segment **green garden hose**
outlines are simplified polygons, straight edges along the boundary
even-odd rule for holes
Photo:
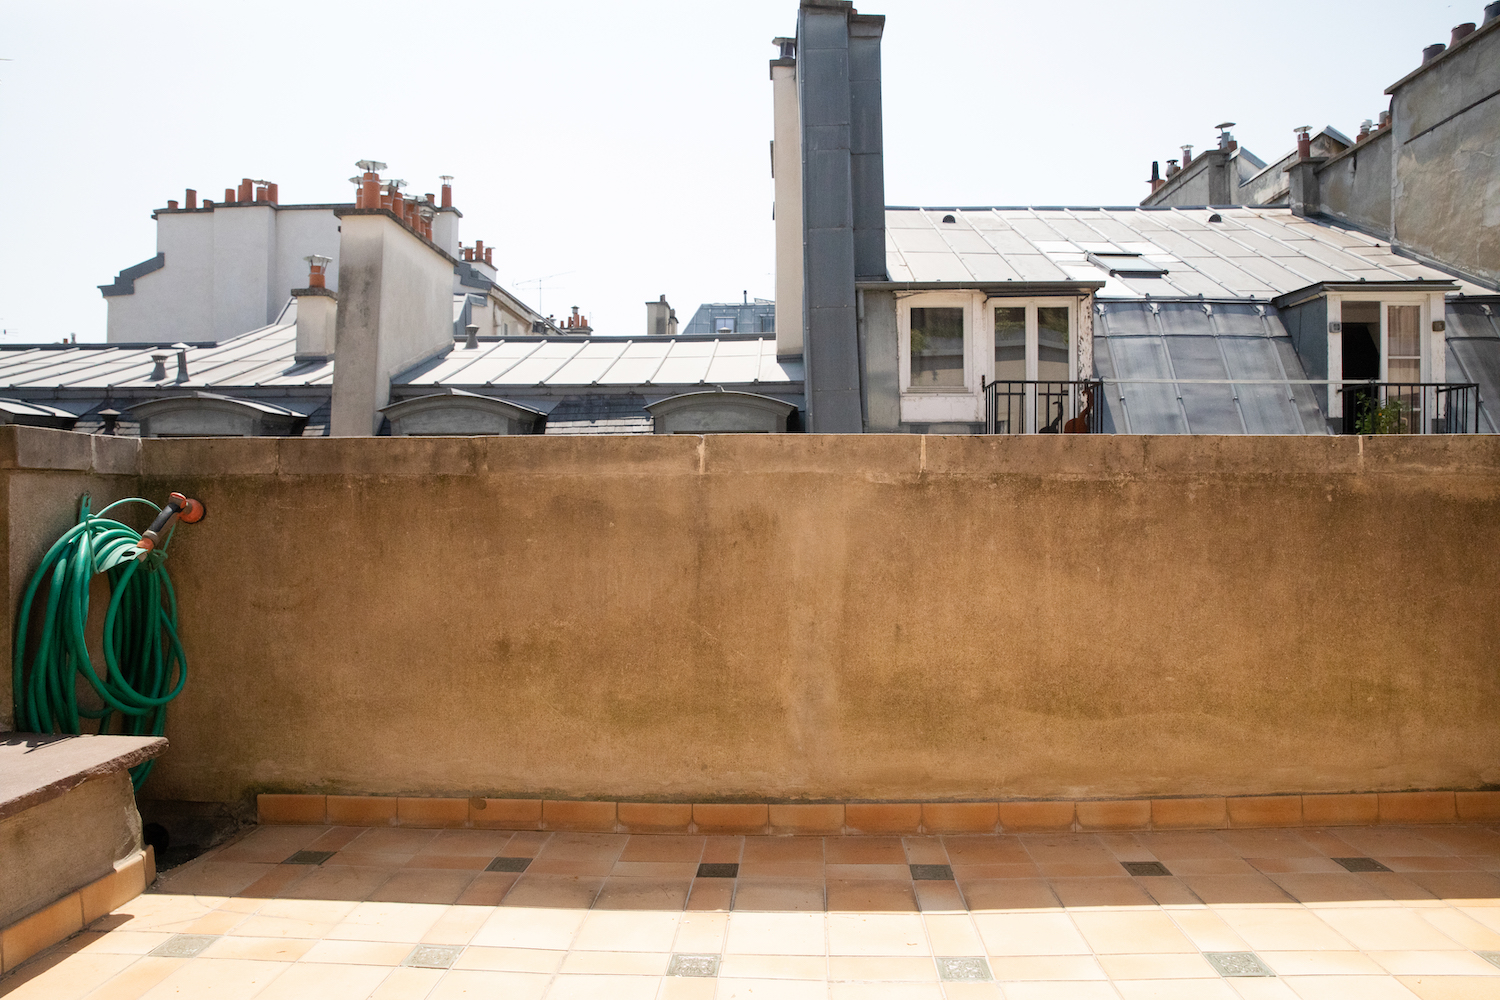
[[[155,544],[155,530],[143,534],[105,515],[123,504],[144,504],[165,515],[167,511],[148,500],[130,497],[111,504],[94,515],[87,494],[81,498],[78,522],[51,546],[29,583],[20,608],[14,647],[13,668],[16,729],[42,733],[82,733],[82,719],[98,719],[97,733],[108,733],[117,712],[123,734],[162,736],[167,705],[182,691],[186,678],[186,659],[178,637],[176,598],[164,564],[175,523],[163,544]],[[86,640],[90,582],[96,573],[106,573],[111,595],[103,626],[104,672],[97,671],[91,661]],[[46,586],[45,615],[28,663],[28,636],[35,597]],[[132,782],[138,791],[155,762],[148,761],[132,769]],[[78,695],[85,684],[98,695],[98,708],[80,705]]]

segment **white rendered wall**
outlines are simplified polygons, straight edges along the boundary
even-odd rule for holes
[[[308,286],[307,255],[318,254],[334,258],[327,277],[329,290],[336,290],[340,224],[331,207],[275,208],[263,205],[220,206],[210,211],[162,212],[156,216],[158,252],[165,254],[165,266],[136,280],[134,294],[108,297],[107,341],[164,343],[223,340],[272,323],[290,298],[291,289]]]
[[[801,134],[795,66],[772,66],[774,118],[774,170],[776,255],[776,330],[777,356],[784,357],[803,354],[803,211]]]
[[[448,211],[438,210],[432,221],[433,230],[432,239],[434,244],[455,259],[459,259],[460,225],[460,217],[457,211]]]
[[[377,411],[389,402],[390,379],[419,361],[453,349],[453,261],[434,249],[386,214],[373,213],[343,215],[335,351],[337,360],[332,391],[330,436],[371,436],[378,431],[382,416]]]

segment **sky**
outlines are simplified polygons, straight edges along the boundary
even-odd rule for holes
[[[356,159],[380,159],[415,192],[437,191],[439,174],[453,174],[463,242],[493,245],[500,283],[546,314],[579,307],[600,334],[643,334],[646,302],[665,293],[685,324],[699,303],[775,296],[770,142],[772,37],[795,32],[795,0],[642,0],[636,3],[487,1],[426,6],[376,1],[242,4],[0,1],[0,251],[0,343],[104,340],[107,308],[97,286],[156,253],[152,212],[190,187],[215,200],[244,176],[277,181],[282,203],[351,201]],[[1333,126],[1350,136],[1389,105],[1384,89],[1418,66],[1424,45],[1447,40],[1454,24],[1483,21],[1483,0],[1263,0],[1257,4],[1002,0],[871,0],[861,11],[886,14],[882,76],[888,205],[1130,205],[1145,196],[1151,164],[1215,143],[1215,123],[1234,120],[1240,144],[1268,161],[1291,149],[1296,125]]]

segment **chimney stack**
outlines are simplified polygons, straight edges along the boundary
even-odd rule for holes
[[[1192,145],[1184,145],[1180,147],[1183,153],[1182,164],[1184,169],[1192,163]]]
[[[279,204],[278,184],[274,183],[267,183],[267,200],[274,205]]]
[[[1295,129],[1297,154],[1299,160],[1304,160],[1310,158],[1311,154],[1311,149],[1310,126],[1303,126]]]
[[[1446,44],[1442,43],[1436,43],[1423,48],[1422,65],[1425,65],[1445,52],[1447,48]]]
[[[168,200],[167,206],[169,211],[177,211],[179,207],[179,203],[175,200]]]
[[[453,179],[453,175],[439,175],[442,182],[440,208],[452,208],[452,191],[451,182]]]
[[[195,189],[186,189],[185,194],[185,208],[188,210],[195,210],[198,206],[197,197],[197,193]]]
[[[1500,0],[1496,0],[1485,6],[1483,24],[1487,25],[1493,21],[1500,19]]]
[[[263,185],[258,185],[255,187],[254,198],[254,202],[263,202],[268,201],[268,195],[267,188]]]
[[[484,260],[487,265],[493,266],[492,257],[493,247],[485,249],[485,256]]]

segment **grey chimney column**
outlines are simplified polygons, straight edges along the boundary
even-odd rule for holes
[[[855,285],[856,270],[852,132],[850,3],[839,0],[803,0],[799,16],[797,73],[803,142],[804,298],[806,340],[804,354],[809,431],[816,433],[862,433]]]

